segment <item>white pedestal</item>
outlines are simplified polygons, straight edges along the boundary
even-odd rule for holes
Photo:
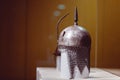
[[[60,75],[60,72],[55,69],[57,68],[49,67],[37,67],[37,75],[36,73],[37,77],[37,80],[68,80],[66,79],[62,79]],[[120,77],[110,73],[101,69],[95,68],[91,68],[91,69],[90,73],[89,78],[85,79],[73,79],[76,80],[120,80]]]

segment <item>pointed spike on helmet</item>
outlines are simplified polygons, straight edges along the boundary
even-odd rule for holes
[[[78,25],[78,12],[77,7],[76,5],[74,16],[74,24],[77,25]]]

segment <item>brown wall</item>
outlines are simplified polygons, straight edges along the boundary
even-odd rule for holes
[[[61,1],[63,0],[50,0],[52,1],[46,0],[2,0],[4,1],[0,1],[0,11],[1,9],[0,16],[1,19],[0,24],[0,65],[1,63],[0,69],[1,73],[0,74],[0,79],[3,80],[35,80],[36,74],[36,67],[43,66],[55,66],[54,58],[53,55],[52,55],[55,49],[56,45],[56,33],[55,26],[59,18],[65,14],[66,12],[70,12],[69,16],[65,18],[63,23],[61,23],[60,28],[61,30],[66,27],[73,24],[73,20],[74,6],[77,5],[79,13],[79,23],[80,25],[85,27],[90,33],[92,38],[91,61],[91,66],[95,66],[95,56],[97,56],[97,66],[100,67],[120,67],[120,64],[116,62],[119,61],[119,51],[120,53],[119,48],[120,48],[119,43],[120,38],[119,33],[119,22],[120,18],[119,13],[120,13],[119,9],[120,7],[119,5],[120,1],[116,0],[112,1],[112,0],[71,0],[72,1],[67,0]],[[63,4],[67,7],[63,10],[58,9],[57,7],[59,4]],[[56,10],[61,12],[59,16],[54,16],[53,14]]]
[[[26,43],[25,39],[26,37],[25,32],[26,34],[25,29],[26,29],[25,22],[25,1],[23,0],[2,0],[4,1],[0,1],[0,79],[3,80],[23,80],[24,78],[25,72],[24,74],[25,70],[25,47]]]
[[[119,64],[120,58],[120,30],[119,32],[120,28],[120,7],[119,3],[120,5],[120,0],[98,0],[98,66],[101,67],[113,67],[120,68],[120,62]]]

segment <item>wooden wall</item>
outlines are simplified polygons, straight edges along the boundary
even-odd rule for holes
[[[25,16],[26,16],[25,13],[25,1],[23,0],[3,0],[1,1],[0,2],[0,79],[3,80],[24,80],[25,73],[23,72],[27,71],[25,69],[25,53],[26,55],[25,51],[26,43],[25,44],[26,40],[25,41],[26,37],[26,33]]]
[[[120,7],[119,3],[120,5],[120,0],[98,0],[98,11],[97,9],[98,13],[98,66],[101,67],[111,67],[120,68],[120,62],[119,64],[120,58],[119,59],[120,54],[120,34],[119,36],[120,32],[119,30],[120,28]]]
[[[119,51],[120,46],[119,39],[120,41],[119,30],[120,13],[119,9],[120,7],[119,5],[120,1],[118,0],[75,0],[63,0],[65,1],[59,0],[50,0],[52,1],[46,0],[2,0],[4,1],[0,1],[0,11],[1,9],[0,16],[0,65],[1,63],[0,69],[1,73],[0,74],[0,79],[3,80],[35,80],[36,74],[36,67],[45,66],[55,66],[54,58],[53,53],[55,49],[56,45],[56,31],[55,26],[59,18],[65,14],[65,13],[70,12],[70,15],[64,19],[63,24],[62,22],[60,26],[60,30],[61,30],[66,27],[73,24],[73,20],[74,6],[77,5],[79,13],[79,23],[80,25],[85,27],[90,33],[92,38],[91,61],[91,66],[95,66],[95,62],[96,62],[98,67],[120,67],[120,64],[116,62],[119,61]],[[65,9],[62,10],[57,7],[61,4],[65,5]],[[95,56],[97,56],[97,63],[95,60]],[[55,15],[55,13],[59,13]]]

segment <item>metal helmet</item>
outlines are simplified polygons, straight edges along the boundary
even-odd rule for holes
[[[58,42],[58,45],[68,46],[77,47],[89,47],[90,45],[91,40],[90,37],[89,33],[82,27],[75,24],[76,25],[70,26],[68,27],[63,30],[60,34]]]
[[[66,62],[61,62],[61,66],[62,66],[61,70],[63,73],[61,74],[70,75],[63,69],[68,69],[66,65],[69,65],[70,74],[71,74],[70,78],[72,79],[76,76],[73,75],[75,74],[74,71],[75,66],[77,65],[79,70],[81,74],[83,73],[82,77],[88,76],[87,72],[88,74],[90,70],[90,52],[91,42],[91,38],[89,34],[86,29],[82,28],[84,27],[79,26],[77,22],[78,22],[78,17],[77,8],[76,8],[74,20],[74,25],[70,26],[66,27],[68,28],[63,29],[61,33],[59,34],[61,35],[58,35],[59,31],[58,29],[59,29],[57,25],[57,46],[55,54],[57,56],[61,56],[61,61],[64,61],[65,57],[63,56],[67,55],[69,59],[68,61],[69,61],[69,64],[65,64],[63,63],[67,63],[67,61],[66,59]],[[69,14],[67,14],[61,18],[59,22],[60,23],[63,18]],[[87,68],[85,72],[84,71],[84,70],[87,65]],[[67,59],[67,57],[65,58]]]
[[[74,25],[68,27],[64,29],[61,33],[59,37],[58,44],[59,45],[69,46],[82,47],[80,46],[84,47],[83,46],[85,47],[90,46],[91,40],[89,33],[82,27],[77,25],[79,24],[77,23],[78,21],[78,13],[77,8],[76,8],[74,20]]]

